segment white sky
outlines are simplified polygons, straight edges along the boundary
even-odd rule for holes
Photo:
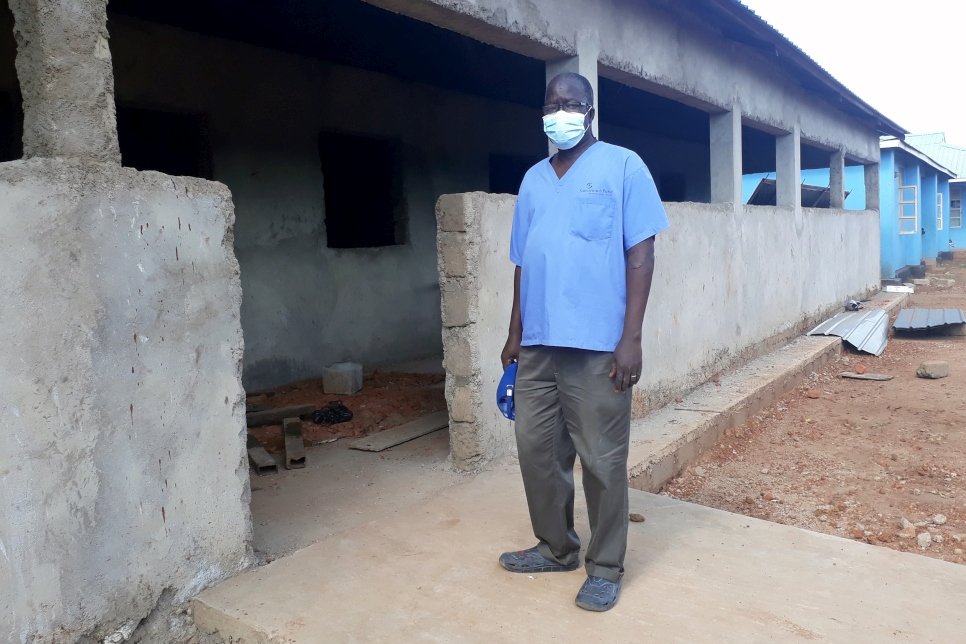
[[[912,133],[944,131],[948,143],[966,146],[966,74],[962,73],[966,50],[966,1],[961,0],[775,0],[741,0],[803,50],[834,77],[880,112]]]

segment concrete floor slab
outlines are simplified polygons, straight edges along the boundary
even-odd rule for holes
[[[284,470],[269,476],[252,476],[252,497],[251,506],[254,528],[254,549],[262,560],[276,559],[337,533],[374,520],[390,517],[430,498],[441,489],[458,483],[465,478],[448,468],[448,432],[440,431],[380,453],[362,452],[348,449],[349,439],[307,449],[306,468],[297,470]]]
[[[624,592],[618,607],[606,614],[590,614],[575,607],[572,600],[584,577],[583,571],[532,576],[507,573],[496,564],[499,550],[533,545],[519,473],[513,466],[504,466],[439,491],[431,500],[333,535],[286,558],[234,578],[202,594],[194,603],[196,621],[202,629],[234,642],[542,642],[546,641],[773,642],[819,641],[880,643],[885,641],[956,642],[966,630],[966,567],[758,520],[631,490],[631,511],[645,515],[646,523],[631,523]],[[581,502],[577,510],[578,530],[587,538],[586,510]]]

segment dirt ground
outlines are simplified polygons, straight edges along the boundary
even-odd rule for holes
[[[443,375],[427,374],[406,374],[375,371],[365,375],[362,391],[350,396],[329,395],[324,393],[321,379],[302,381],[275,388],[260,395],[249,395],[247,402],[249,406],[280,407],[301,404],[311,404],[319,408],[332,401],[340,401],[354,413],[352,421],[331,425],[321,425],[304,418],[302,425],[305,445],[318,445],[342,438],[363,436],[400,425],[430,413],[446,409]],[[249,429],[270,452],[278,454],[284,450],[281,425],[269,425]]]
[[[966,565],[966,337],[931,334],[891,338],[882,356],[876,357],[848,350],[819,373],[813,373],[803,386],[735,431],[731,429],[717,445],[665,486],[665,495],[725,510]],[[966,308],[966,263],[960,257],[950,266],[931,270],[929,275],[956,280],[951,288],[919,287],[905,307]],[[945,360],[950,366],[950,377],[934,380],[916,378],[916,368],[924,360]],[[896,376],[885,383],[839,378],[841,371],[855,371],[860,363],[870,372]]]

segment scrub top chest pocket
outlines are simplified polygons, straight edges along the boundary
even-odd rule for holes
[[[578,206],[569,226],[571,234],[588,241],[596,241],[609,239],[613,233],[614,220],[616,213],[616,203],[613,197],[609,195],[580,195],[578,199]]]

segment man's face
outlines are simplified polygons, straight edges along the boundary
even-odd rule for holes
[[[594,108],[588,106],[588,99],[584,94],[581,87],[575,82],[564,79],[552,83],[547,87],[544,113],[546,114],[550,106],[564,106],[565,111],[578,111],[586,114],[584,125],[588,129],[593,120]],[[555,109],[549,113],[557,111]]]

